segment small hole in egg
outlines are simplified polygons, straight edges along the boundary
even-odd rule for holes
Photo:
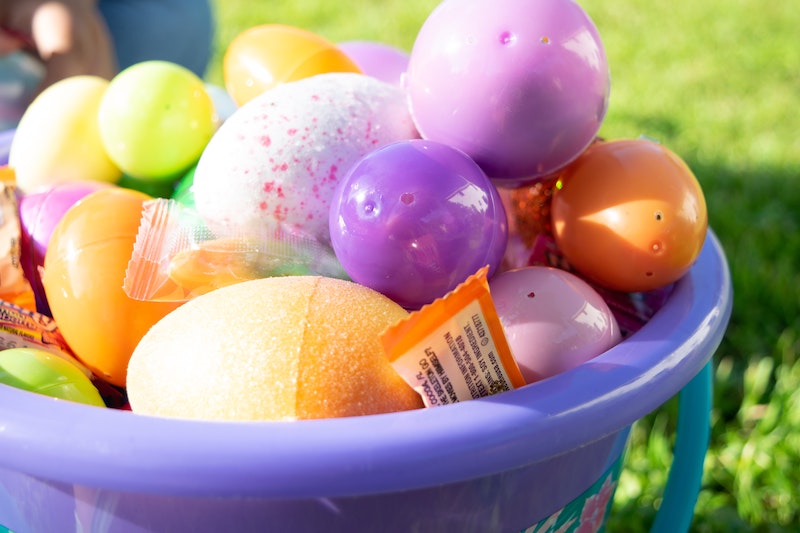
[[[660,210],[658,210],[654,212],[654,217],[656,221],[662,221],[664,217],[663,218],[663,214]]]
[[[400,196],[400,200],[403,204],[408,205],[412,204],[414,202],[415,198],[413,193],[404,193]]]
[[[646,271],[648,272],[645,272],[645,276],[647,277],[651,277],[655,274],[654,273],[650,271]]]
[[[529,298],[534,298],[535,296],[535,292],[532,291],[527,294],[528,299]]]
[[[500,34],[499,39],[500,43],[504,45],[508,45],[512,44],[517,41],[517,36],[513,32],[505,31]]]

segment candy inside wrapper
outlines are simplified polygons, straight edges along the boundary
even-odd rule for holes
[[[135,245],[127,269],[123,287],[128,296],[137,300],[158,301],[186,301],[215,289],[252,279],[292,275],[319,275],[342,278],[347,278],[331,248],[311,237],[285,226],[264,227],[258,234],[205,220],[195,211],[171,199],[158,198],[145,203]]]

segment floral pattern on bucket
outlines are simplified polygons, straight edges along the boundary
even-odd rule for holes
[[[612,466],[601,478],[582,494],[563,508],[537,524],[522,531],[521,533],[596,533],[604,529],[607,515],[612,503],[621,468],[621,457]]]

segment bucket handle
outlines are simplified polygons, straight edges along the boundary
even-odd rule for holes
[[[679,393],[678,416],[673,459],[664,492],[662,503],[657,513],[651,529],[651,533],[671,533],[688,531],[692,521],[702,478],[704,461],[708,447],[710,435],[710,413],[712,402],[712,364],[710,360],[703,368]]]

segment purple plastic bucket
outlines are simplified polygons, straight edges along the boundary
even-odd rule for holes
[[[583,365],[539,383],[483,399],[424,410],[374,416],[292,422],[222,423],[169,420],[69,403],[0,385],[0,523],[14,531],[351,531],[524,531],[550,516],[602,481],[621,460],[629,426],[676,394],[705,367],[721,340],[731,312],[732,292],[727,262],[715,234],[710,232],[698,261],[686,276],[679,281],[665,306],[640,330],[609,351]]]

